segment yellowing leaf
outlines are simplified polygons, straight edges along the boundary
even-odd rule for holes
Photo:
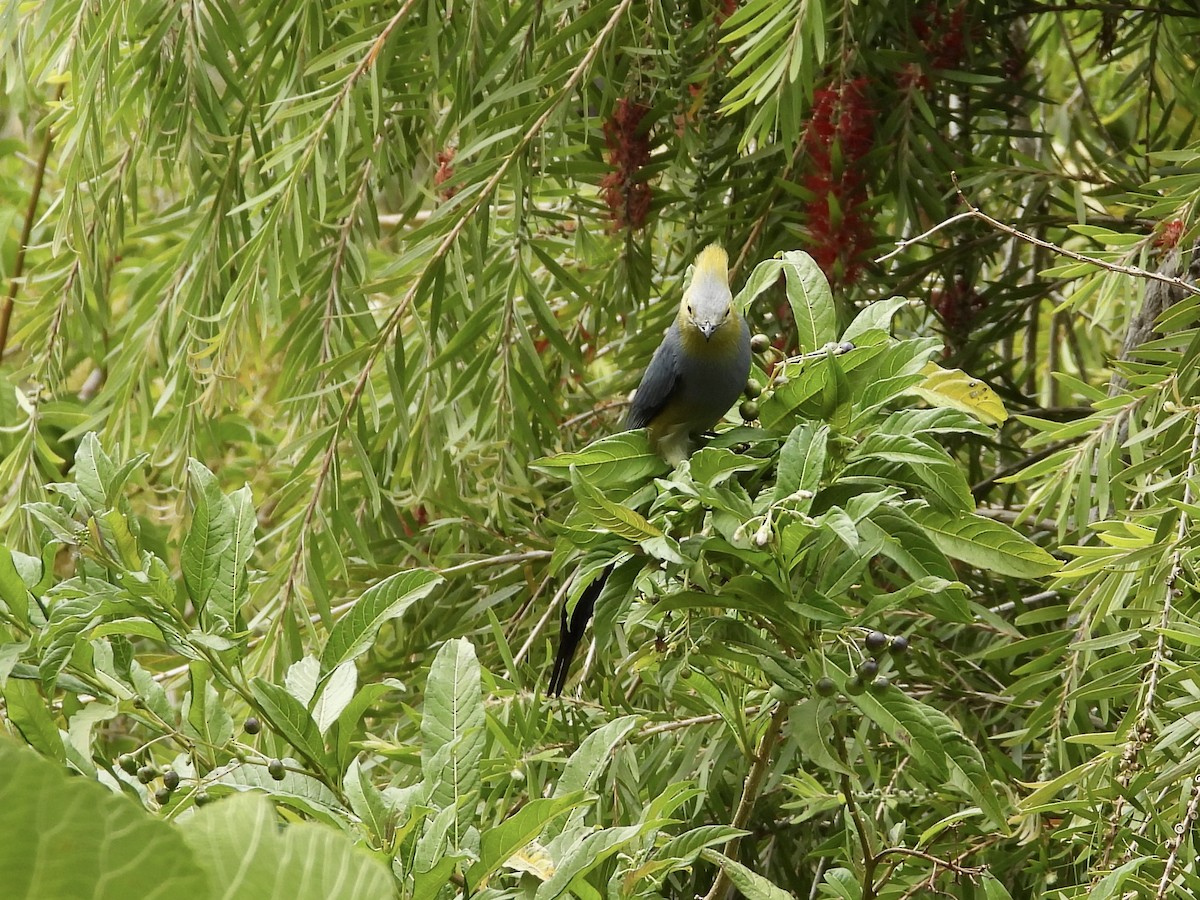
[[[931,362],[926,365],[922,371],[926,379],[907,391],[920,397],[934,407],[951,408],[970,414],[986,424],[1000,424],[1008,418],[1008,414],[998,395],[983,381],[973,378],[959,369],[946,370]]]
[[[505,867],[521,872],[530,873],[543,882],[547,881],[555,874],[556,868],[552,859],[544,847],[536,841],[532,841],[521,850],[509,857],[505,863]]]

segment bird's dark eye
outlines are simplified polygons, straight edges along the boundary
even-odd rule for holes
[[[689,304],[687,308],[689,315],[694,315],[694,311],[693,307]]]

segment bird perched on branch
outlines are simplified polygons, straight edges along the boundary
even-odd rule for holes
[[[747,383],[751,362],[750,329],[733,302],[728,280],[727,253],[716,243],[702,250],[696,260],[690,284],[683,294],[677,316],[649,363],[633,399],[627,422],[627,429],[647,428],[653,446],[671,465],[677,465],[695,449],[702,433],[712,428],[738,398]]]
[[[695,450],[702,434],[712,428],[736,401],[746,385],[751,365],[751,339],[748,325],[733,300],[729,285],[727,253],[714,243],[701,251],[694,264],[691,280],[682,297],[678,313],[652,357],[632,401],[626,424],[627,429],[647,428],[653,448],[671,465],[678,465]],[[566,682],[570,664],[612,568],[608,567],[584,590],[570,616],[564,603],[560,631],[560,642],[548,689],[552,696],[560,693]]]

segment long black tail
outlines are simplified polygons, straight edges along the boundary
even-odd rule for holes
[[[548,694],[553,697],[561,694],[567,679],[571,663],[585,632],[588,621],[592,618],[596,601],[613,570],[611,563],[589,584],[580,597],[571,615],[567,614],[567,602],[563,603],[560,627],[560,640],[548,687]]]

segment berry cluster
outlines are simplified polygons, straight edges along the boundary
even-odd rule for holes
[[[854,283],[875,240],[872,225],[873,215],[868,206],[867,179],[868,168],[862,161],[874,145],[875,112],[867,99],[867,78],[861,77],[815,91],[813,110],[803,138],[810,169],[803,182],[813,197],[805,206],[812,255],[834,287]],[[781,309],[781,320],[788,311]]]
[[[880,657],[886,654],[890,655],[897,668],[901,668],[901,659],[909,650],[909,639],[901,635],[888,635],[874,629],[866,635],[863,642],[864,648],[870,655],[859,664],[851,679],[847,680],[845,690],[848,695],[859,695],[869,689],[872,693],[881,694],[887,691],[891,686],[891,681],[887,675],[881,673]],[[819,696],[830,697],[836,694],[836,683],[827,675],[817,680],[814,685],[815,691]]]
[[[650,160],[650,143],[647,129],[642,123],[651,108],[637,101],[621,97],[608,121],[603,124],[603,131],[609,153],[608,160],[613,169],[601,182],[602,195],[610,211],[610,216],[616,228],[638,229],[644,226],[649,212],[651,197],[650,188],[640,173]]]
[[[153,781],[161,776],[162,785],[154,792],[154,797],[159,806],[166,806],[173,792],[180,785],[180,776],[177,772],[169,768],[161,772],[154,766],[149,764],[140,765],[135,754],[123,754],[117,758],[117,762],[121,769],[131,776],[135,776],[141,784],[148,785]]]

